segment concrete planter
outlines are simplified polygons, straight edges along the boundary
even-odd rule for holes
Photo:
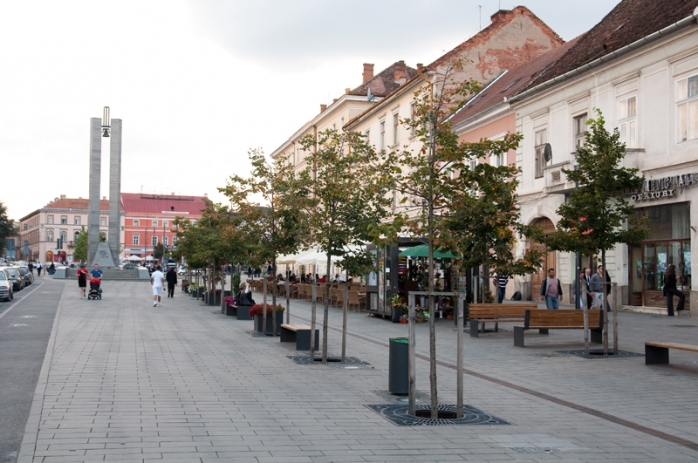
[[[273,320],[271,314],[267,314],[266,323],[266,333],[270,335],[273,331]],[[280,326],[283,322],[283,318],[284,312],[274,311],[277,321],[277,334],[279,336]],[[258,332],[262,332],[262,315],[255,315],[255,330]]]

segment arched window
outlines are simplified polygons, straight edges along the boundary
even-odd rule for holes
[[[67,233],[66,231],[62,231],[60,235],[61,240],[65,243],[66,241],[67,243]]]
[[[138,234],[134,234],[132,244],[135,245],[139,245],[140,240],[140,236]]]
[[[54,235],[52,230],[48,230],[47,233],[47,241],[52,242],[54,238]]]
[[[167,246],[168,244],[168,236],[164,236],[163,239],[163,245]]]

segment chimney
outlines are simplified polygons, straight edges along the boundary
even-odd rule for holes
[[[363,63],[363,83],[367,82],[374,77],[374,64],[367,63]]]
[[[104,196],[103,195],[102,200],[107,200],[107,198],[108,197]]]
[[[202,194],[205,196],[203,197],[207,197],[208,196],[207,193]]]
[[[66,195],[60,195],[60,199],[66,199]]]
[[[492,15],[491,16],[491,21],[493,24],[503,19],[506,15],[512,11],[508,10],[500,9]]]
[[[349,94],[351,90],[350,88],[345,88],[345,94]]]
[[[327,105],[325,104],[320,104],[320,111],[321,113],[325,111],[327,107]]]
[[[423,73],[424,67],[423,63],[417,63],[417,70],[418,74],[419,74]]]
[[[394,81],[397,82],[404,83],[407,77],[406,66],[404,60],[402,60],[394,64]]]

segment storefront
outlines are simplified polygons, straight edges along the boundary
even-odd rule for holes
[[[630,305],[656,307],[666,307],[666,299],[663,294],[664,278],[668,266],[672,264],[676,266],[677,286],[686,296],[686,309],[690,308],[690,292],[692,276],[690,209],[690,202],[677,203],[637,208],[639,213],[646,217],[649,233],[645,240],[638,245],[632,245],[628,247],[630,295]],[[666,189],[656,191],[661,196]],[[637,201],[637,195],[633,198]]]

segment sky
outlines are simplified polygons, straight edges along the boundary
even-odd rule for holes
[[[60,196],[88,198],[90,118],[101,117],[103,106],[109,106],[112,118],[123,119],[121,192],[193,195],[207,195],[215,201],[225,201],[218,190],[232,174],[249,175],[248,149],[262,148],[268,155],[319,112],[319,106],[361,84],[363,63],[375,63],[376,73],[400,59],[410,66],[429,63],[489,25],[492,13],[524,4],[566,41],[590,29],[617,4],[617,0],[587,0],[581,3],[556,0],[369,0],[121,0],[117,2],[97,0],[0,1],[0,198],[16,221]],[[108,196],[108,142],[103,143],[102,196]]]

